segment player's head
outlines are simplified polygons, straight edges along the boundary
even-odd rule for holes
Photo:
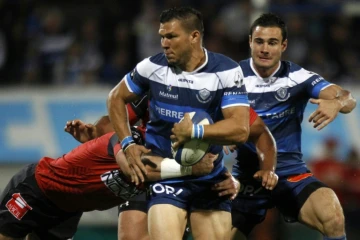
[[[253,59],[256,69],[260,71],[269,73],[269,76],[277,68],[282,54],[286,50],[287,44],[287,28],[285,22],[278,16],[274,14],[270,13],[265,13],[255,20],[252,25],[250,29],[249,40],[251,51],[251,55]]]
[[[159,33],[161,37],[161,44],[169,64],[181,67],[185,65],[191,58],[193,54],[193,51],[201,50],[204,30],[202,15],[200,12],[190,7],[175,7],[163,11],[160,16],[160,24]]]

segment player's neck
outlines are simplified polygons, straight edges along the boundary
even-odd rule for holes
[[[206,60],[206,56],[203,48],[201,48],[193,52],[191,56],[189,61],[187,62],[185,66],[184,71],[188,72],[192,72],[201,66]]]
[[[259,76],[263,78],[268,78],[274,74],[277,70],[279,67],[280,61],[279,63],[272,67],[271,68],[261,67],[254,65],[254,67]]]

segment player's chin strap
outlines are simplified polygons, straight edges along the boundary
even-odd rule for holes
[[[179,164],[173,159],[166,158],[162,160],[161,165],[161,179],[173,178],[187,176],[192,174],[192,166],[183,166]]]

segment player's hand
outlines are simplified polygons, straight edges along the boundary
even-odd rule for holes
[[[260,170],[256,172],[253,177],[256,179],[260,181],[262,181],[262,186],[267,189],[269,190],[273,190],[277,184],[278,180],[278,176],[274,171],[268,170]]]
[[[235,145],[230,145],[228,146],[223,146],[223,150],[226,155],[229,155],[231,151],[232,154],[237,148],[237,146]]]
[[[145,165],[142,163],[141,159],[141,155],[144,154],[150,153],[151,149],[146,149],[145,147],[141,145],[133,144],[128,147],[125,152],[125,155],[130,168],[130,169],[134,170],[135,174],[139,177],[140,181],[144,183],[145,179],[144,175],[147,175],[147,171]]]
[[[230,172],[228,170],[225,174],[225,175],[227,178],[221,182],[218,183],[213,186],[212,189],[219,192],[218,195],[221,196],[230,195],[230,200],[234,200],[238,194],[240,189],[240,182],[232,176]]]
[[[185,113],[182,121],[178,123],[175,123],[172,129],[172,133],[173,133],[170,137],[170,138],[172,141],[172,146],[175,150],[176,149],[181,145],[191,140],[191,136],[193,124],[190,117],[189,113]]]
[[[209,174],[213,169],[214,167],[214,161],[218,158],[218,154],[215,155],[211,153],[207,153],[201,160],[192,166],[192,175],[197,176],[201,176]]]
[[[67,122],[64,128],[64,131],[69,133],[71,135],[78,141],[82,143],[86,142],[95,138],[96,138],[96,127],[92,124],[87,124],[78,119],[76,119],[71,121],[67,121]]]
[[[321,130],[322,129],[335,119],[342,106],[338,100],[334,99],[330,100],[320,99],[310,99],[311,104],[317,104],[318,108],[311,114],[308,120],[314,123],[314,128],[317,128],[317,130]]]
[[[140,181],[134,170],[130,168],[128,163],[126,159],[126,157],[122,150],[121,150],[117,153],[116,157],[116,161],[119,166],[120,169],[124,174],[126,176],[130,179],[131,179],[131,182],[135,183],[137,186],[140,182]]]

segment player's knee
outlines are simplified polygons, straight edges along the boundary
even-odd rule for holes
[[[339,236],[344,234],[345,232],[345,220],[342,208],[341,208],[340,204],[336,204],[335,209],[331,211],[328,211],[326,215],[324,217],[322,223],[324,231],[324,235],[329,236]]]
[[[118,240],[149,240],[150,238],[147,232],[139,232],[133,229],[131,231],[130,229],[126,231],[119,231],[118,234]]]

